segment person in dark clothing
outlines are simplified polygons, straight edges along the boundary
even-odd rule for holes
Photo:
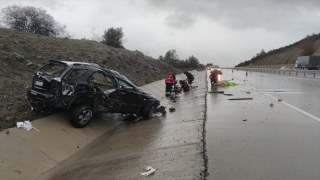
[[[180,91],[182,91],[186,92],[190,90],[189,87],[188,83],[186,81],[182,80],[179,81],[180,87],[181,85]]]
[[[188,85],[189,84],[191,89],[192,89],[192,85],[194,78],[194,77],[190,72],[186,71],[184,73],[187,77],[188,81]]]

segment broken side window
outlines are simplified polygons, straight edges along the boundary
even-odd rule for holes
[[[110,83],[109,79],[111,79],[106,77],[106,76],[99,72],[95,72],[89,79],[89,81],[102,84],[110,84]]]
[[[114,85],[112,81],[112,78],[107,75],[105,75],[100,72],[95,72],[94,74],[89,77],[89,86],[98,86],[106,95],[111,93],[115,91],[115,89]]]
[[[50,64],[44,68],[40,70],[42,71],[46,74],[49,75],[53,75],[58,76],[63,72],[66,67],[66,65],[58,64],[50,63],[52,64]]]
[[[87,70],[85,69],[75,69],[65,78],[68,79],[75,79],[83,75]]]
[[[127,89],[134,89],[131,85],[122,80],[119,79],[118,82],[119,80],[119,84],[122,88]]]

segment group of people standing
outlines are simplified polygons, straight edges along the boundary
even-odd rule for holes
[[[178,90],[176,87],[177,81],[175,76],[176,74],[175,72],[167,74],[166,79],[165,77],[166,91],[165,95],[167,96],[170,96],[172,92],[177,90],[181,92],[182,91],[184,91],[185,92],[190,90],[190,87],[192,90],[192,85],[194,78],[194,77],[190,72],[186,71],[184,73],[187,77],[187,83],[186,80],[179,80],[180,87]]]

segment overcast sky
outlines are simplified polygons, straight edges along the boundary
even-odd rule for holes
[[[93,40],[93,28],[96,35],[102,36],[103,31],[111,27],[122,27],[126,41],[124,47],[129,50],[138,50],[149,56],[157,59],[160,55],[164,55],[169,49],[175,49],[180,59],[184,60],[192,55],[198,58],[203,65],[209,62],[225,67],[232,67],[252,57],[263,49],[267,52],[293,43],[312,33],[320,33],[320,0],[0,0],[0,9],[12,5],[42,7],[60,23],[66,25],[69,33],[78,39],[85,37]]]

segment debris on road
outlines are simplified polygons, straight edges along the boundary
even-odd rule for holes
[[[226,81],[228,86],[234,86],[239,84],[234,83],[236,82],[230,81]]]
[[[249,91],[247,92],[245,93],[247,94],[251,94],[251,92]]]
[[[121,121],[126,122],[130,122],[136,120],[137,120],[138,117],[134,114],[130,115],[125,116],[125,118]]]
[[[254,98],[233,98],[231,99],[227,99],[230,100],[252,100]]]
[[[155,109],[154,113],[160,113],[165,114],[166,112],[165,108],[167,107],[163,106],[160,106],[159,108]]]
[[[207,93],[224,93],[224,91],[210,91]]]
[[[142,173],[141,174],[141,175],[146,176],[147,176],[155,172],[155,169],[150,166],[146,166],[145,170],[147,171]]]
[[[247,121],[247,119],[242,120],[245,121]]]
[[[273,107],[273,103],[270,103],[270,107]]]
[[[170,108],[169,109],[170,113],[171,112],[175,111],[175,109],[176,108],[172,107]]]
[[[278,99],[278,102],[282,102],[282,99]]]
[[[222,94],[228,96],[233,96],[233,94]]]
[[[21,127],[29,131],[29,130],[34,129],[34,130],[39,131],[39,130],[32,126],[31,122],[27,120],[23,122],[17,122],[17,128],[20,128]]]

